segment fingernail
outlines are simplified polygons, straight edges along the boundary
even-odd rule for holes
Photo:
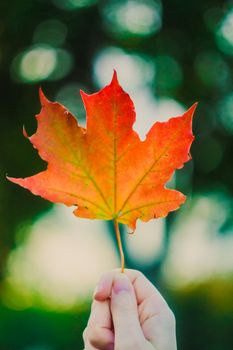
[[[125,274],[122,273],[114,279],[113,288],[115,294],[117,294],[123,291],[129,292],[130,290],[131,292],[131,284],[128,278]]]

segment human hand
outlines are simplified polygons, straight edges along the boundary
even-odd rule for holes
[[[94,299],[92,304],[92,308],[88,324],[83,334],[85,346],[85,350],[176,350],[175,319],[173,314],[164,299],[158,291],[146,278],[140,271],[126,269],[124,274],[114,270],[102,276],[98,284],[94,293]]]

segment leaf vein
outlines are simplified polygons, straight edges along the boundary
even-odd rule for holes
[[[123,215],[124,216],[136,210],[137,210],[148,207],[160,204],[170,203],[172,202],[176,202],[179,200],[166,200],[164,201],[154,202],[139,206],[128,210],[122,213],[119,217],[120,219]]]
[[[123,203],[121,207],[118,212],[118,214],[121,212],[129,200],[132,196],[143,181],[152,170],[156,164],[157,164],[164,154],[165,153],[166,153],[172,143],[173,143],[181,128],[185,122],[185,119],[184,121],[180,127],[171,139],[167,146],[165,147],[164,148],[160,154],[157,159],[156,158],[150,167],[145,173],[138,181],[130,192],[129,194]]]

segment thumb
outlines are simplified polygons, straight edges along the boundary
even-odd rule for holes
[[[131,350],[141,349],[141,344],[142,346],[144,340],[144,336],[140,325],[138,313],[137,302],[133,286],[132,284],[126,275],[122,273],[117,273],[114,278],[111,299],[111,310],[114,328],[115,336],[115,345],[117,349],[133,349]]]

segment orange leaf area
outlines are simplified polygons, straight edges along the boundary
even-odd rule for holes
[[[172,118],[166,122],[156,122],[151,128],[143,142],[132,128],[135,121],[135,112],[133,103],[128,94],[124,92],[118,82],[115,72],[111,83],[100,91],[91,95],[81,92],[87,115],[87,125],[86,129],[78,125],[76,118],[63,106],[56,102],[50,102],[40,90],[42,109],[36,117],[38,124],[37,131],[29,139],[39,153],[40,157],[48,163],[47,170],[26,178],[16,178],[8,177],[9,180],[52,202],[77,206],[74,212],[77,217],[109,220],[112,219],[116,222],[126,224],[134,230],[138,217],[143,221],[147,221],[153,218],[165,217],[169,212],[177,209],[185,200],[185,196],[176,190],[168,189],[164,187],[176,169],[182,168],[184,163],[190,159],[189,149],[194,138],[191,127],[192,119],[196,104],[181,116]]]

